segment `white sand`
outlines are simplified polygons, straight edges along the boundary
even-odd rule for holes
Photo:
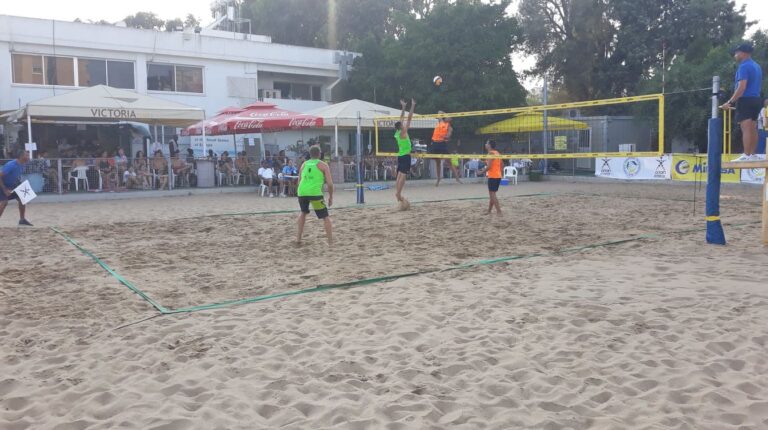
[[[307,226],[308,246],[292,248],[295,214],[189,218],[231,212],[295,209],[295,201],[234,194],[116,201],[32,205],[28,213],[36,228],[16,229],[16,209],[10,206],[0,223],[0,429],[134,428],[139,429],[327,428],[416,429],[433,428],[768,429],[768,294],[762,268],[768,261],[768,251],[759,244],[757,225],[726,228],[729,247],[705,246],[702,233],[684,234],[670,232],[702,226],[703,201],[692,215],[692,187],[625,184],[544,184],[505,187],[500,194],[504,218],[482,216],[486,200],[422,204],[418,201],[484,195],[483,185],[406,188],[413,209],[398,212],[391,191],[367,192],[368,203],[390,203],[384,207],[332,211],[338,241],[332,252],[325,251],[320,223],[312,219]],[[327,291],[197,313],[161,316],[121,328],[159,313],[47,227],[57,224],[142,290],[170,309],[415,270],[436,269],[483,258],[540,253],[545,256],[458,271],[440,272],[354,288]],[[758,189],[725,188],[722,219],[742,224],[759,220]],[[663,233],[662,238],[557,255],[558,250],[646,233]],[[339,194],[336,206],[352,205],[355,196],[349,192]],[[538,192],[567,193],[540,197],[513,197]]]

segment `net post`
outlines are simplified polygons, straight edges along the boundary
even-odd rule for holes
[[[722,151],[721,132],[723,121],[718,114],[718,98],[720,82],[720,77],[714,76],[712,86],[711,117],[708,124],[708,163],[706,195],[706,240],[708,244],[725,245],[726,243],[725,237],[720,218],[720,210],[719,205],[721,178],[721,155]]]
[[[664,155],[665,145],[665,98],[664,94],[660,94],[658,101],[658,115],[659,119],[658,138],[658,146],[659,144],[658,155],[660,156]]]

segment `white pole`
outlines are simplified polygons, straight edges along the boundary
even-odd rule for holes
[[[31,116],[29,112],[29,108],[27,105],[27,117],[28,137],[28,143],[31,147],[32,141],[32,129]],[[30,150],[30,158],[34,158],[34,151]]]
[[[338,139],[339,141],[338,126],[338,117],[335,122],[334,130],[335,148],[335,155],[338,159],[339,153],[339,144]]]
[[[202,122],[202,152],[203,150],[202,158],[208,157],[207,156],[206,139],[205,118],[205,113]]]

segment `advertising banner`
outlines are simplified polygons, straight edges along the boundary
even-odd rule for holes
[[[707,182],[707,165],[708,163],[706,154],[699,155],[679,154],[672,155],[672,179],[678,181],[696,181]],[[737,183],[741,182],[741,175],[734,169],[722,169],[721,182],[726,183]],[[729,161],[736,156],[729,154],[725,154],[721,157],[723,162]]]
[[[629,180],[668,180],[671,178],[672,158],[669,154],[657,157],[638,157],[616,158],[597,158],[595,166],[595,175],[600,177]]]

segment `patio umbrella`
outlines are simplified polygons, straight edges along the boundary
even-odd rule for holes
[[[216,113],[215,116],[207,120],[200,121],[182,130],[181,135],[184,136],[198,136],[203,134],[203,127],[205,127],[206,135],[211,135],[212,131],[212,127],[218,124],[226,118],[227,118],[244,111],[245,109],[237,107],[227,107]]]
[[[321,127],[323,123],[322,118],[312,115],[303,114],[278,108],[273,104],[258,102],[245,107],[243,111],[221,119],[218,123],[213,125],[211,131],[213,135],[230,134],[265,133]]]

